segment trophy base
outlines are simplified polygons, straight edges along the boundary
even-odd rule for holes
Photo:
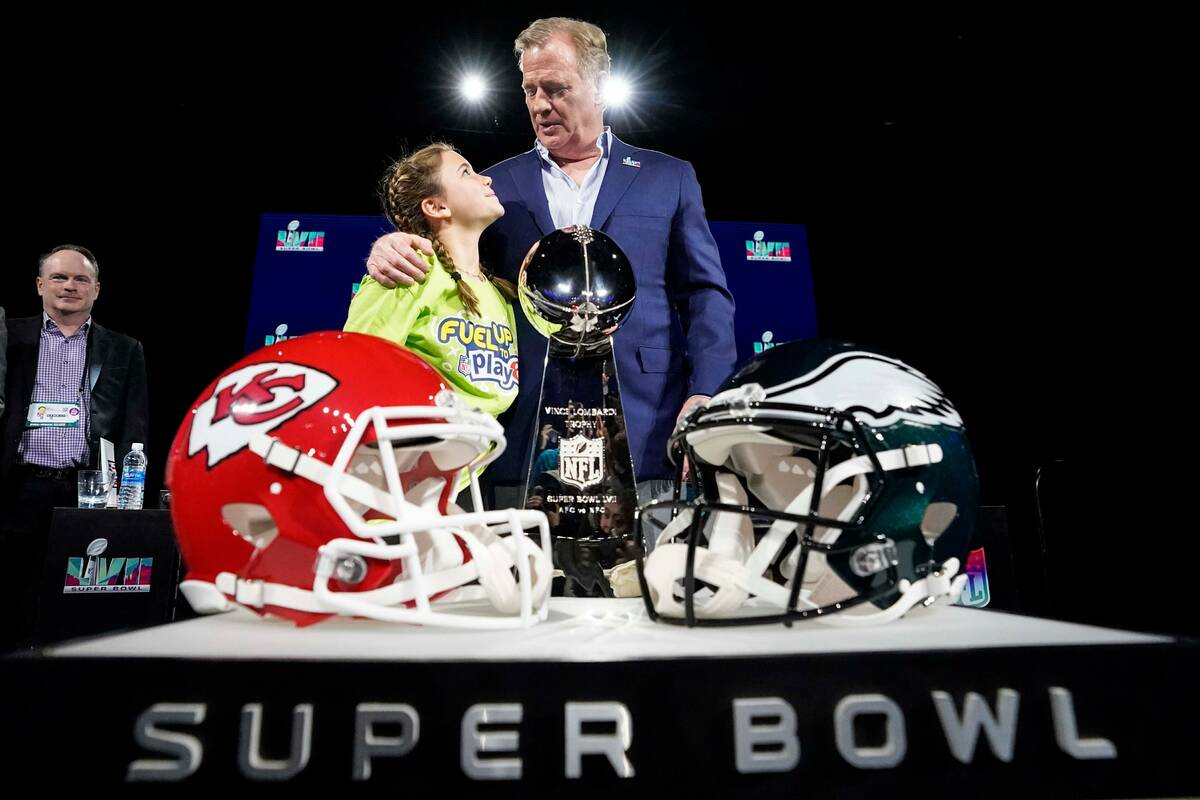
[[[633,561],[645,551],[633,524],[637,504],[635,475],[630,454],[615,362],[610,348],[569,357],[551,351],[546,358],[530,469],[522,505],[543,511],[549,519],[553,541],[553,562],[562,575],[555,578],[552,593],[558,596],[589,597],[614,597],[610,574],[615,567]]]

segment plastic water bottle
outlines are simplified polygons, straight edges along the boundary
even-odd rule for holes
[[[133,443],[132,449],[124,456],[118,505],[120,509],[138,510],[142,508],[147,462],[142,443]]]

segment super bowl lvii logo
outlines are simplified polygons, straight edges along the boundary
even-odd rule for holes
[[[755,232],[752,240],[745,240],[746,260],[751,261],[791,262],[790,242],[777,242],[767,241],[764,232],[760,230]]]
[[[88,544],[85,557],[69,557],[64,582],[63,594],[82,593],[150,592],[153,557],[125,557],[101,558],[102,554],[108,549],[107,539],[99,538]]]
[[[291,220],[288,225],[286,231],[282,230],[277,232],[276,251],[283,252],[323,252],[325,235],[324,231],[317,232],[305,231],[300,230],[300,220]]]
[[[980,548],[969,552],[965,570],[968,580],[956,604],[969,607],[980,608],[986,607],[990,601],[990,590],[984,549]]]

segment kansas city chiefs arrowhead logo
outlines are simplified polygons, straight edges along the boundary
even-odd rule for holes
[[[307,366],[291,363],[257,363],[221,377],[210,396],[194,410],[187,455],[194,456],[202,450],[207,450],[207,466],[211,467],[248,446],[251,436],[269,432],[328,395],[339,384],[332,376]]]

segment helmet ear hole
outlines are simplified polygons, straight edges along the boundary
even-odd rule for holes
[[[950,502],[936,502],[928,504],[921,525],[921,531],[926,543],[931,547],[957,516],[958,512],[957,504]]]
[[[231,528],[232,532],[259,550],[265,549],[272,543],[279,533],[278,527],[266,506],[250,503],[232,503],[222,506],[221,513],[223,521]]]

